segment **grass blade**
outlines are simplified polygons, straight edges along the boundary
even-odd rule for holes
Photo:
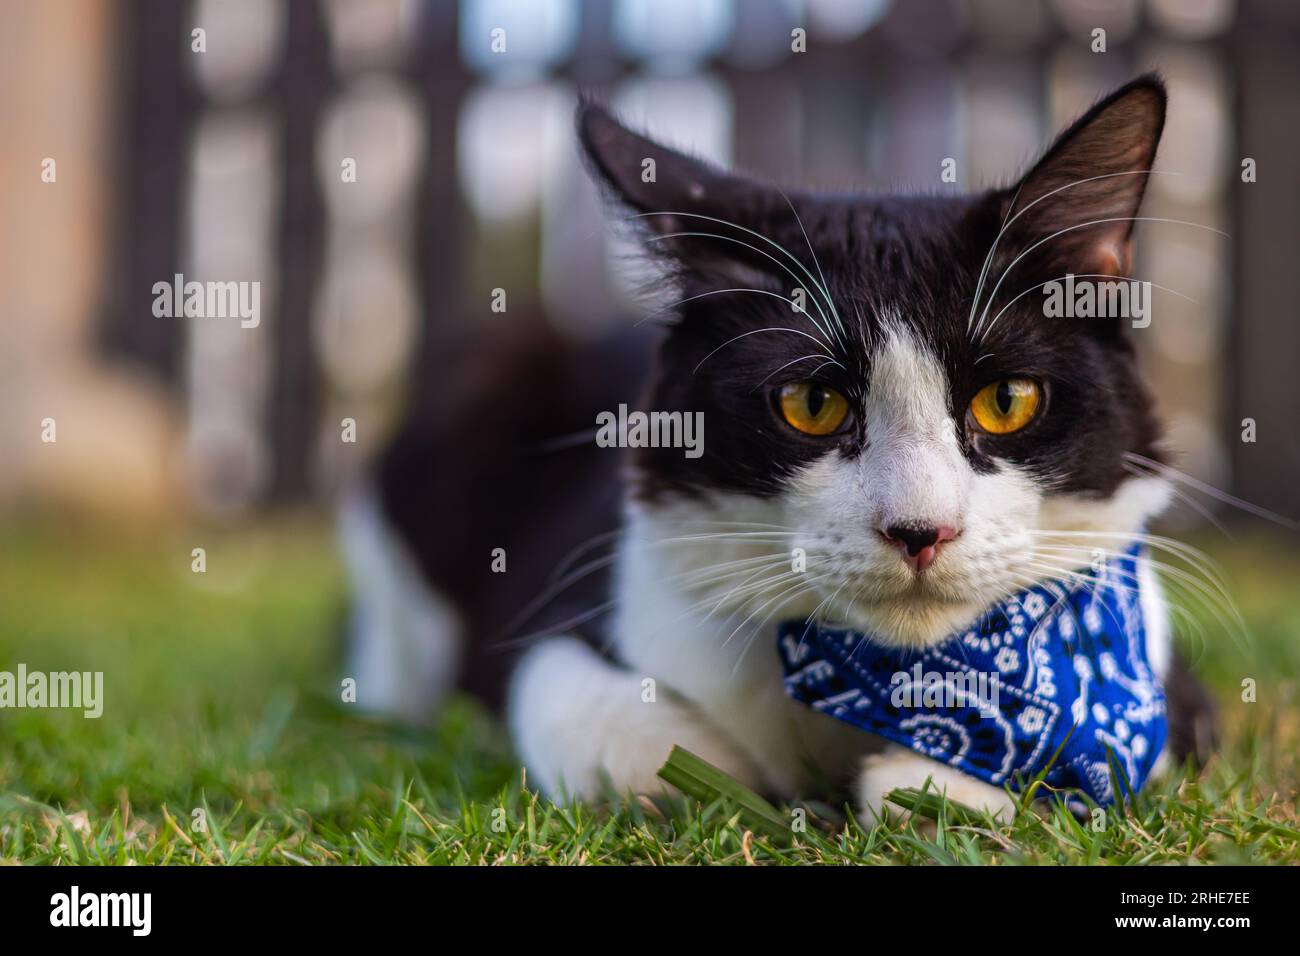
[[[781,842],[789,842],[792,832],[789,823],[774,806],[720,769],[681,747],[675,745],[667,761],[658,772],[659,777],[705,805],[721,799],[736,807],[745,826]]]

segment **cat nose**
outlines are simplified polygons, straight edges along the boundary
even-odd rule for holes
[[[957,537],[959,531],[949,526],[932,526],[927,524],[908,522],[888,525],[880,530],[886,540],[898,546],[904,560],[918,572],[923,571],[937,558],[938,552],[943,543]]]

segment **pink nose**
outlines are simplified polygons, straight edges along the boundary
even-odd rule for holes
[[[940,548],[944,543],[957,537],[959,531],[949,526],[932,526],[916,523],[890,525],[880,530],[885,539],[899,548],[901,556],[917,573],[921,572],[931,565],[937,557]]]

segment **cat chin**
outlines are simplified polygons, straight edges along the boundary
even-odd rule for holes
[[[905,599],[884,602],[867,607],[846,608],[845,624],[854,629],[870,633],[876,643],[886,646],[921,650],[943,643],[975,620],[993,601],[952,602]]]

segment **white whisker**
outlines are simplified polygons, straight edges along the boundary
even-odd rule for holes
[[[1018,200],[1022,186],[1018,187],[1004,217],[1002,225],[985,258],[977,284],[968,321],[968,331],[970,330],[979,301],[981,291],[998,244],[1006,231],[1015,220],[1039,203],[1063,191],[1086,183],[1114,177],[1136,175],[1170,175],[1177,176],[1182,174],[1171,171],[1158,171],[1146,169],[1103,174],[1078,180],[1061,186],[1046,193],[1029,203],[1013,216],[1011,214]]]
[[[996,298],[997,293],[1002,283],[1010,271],[1026,256],[1042,245],[1063,234],[1085,227],[1116,222],[1151,222],[1182,225],[1215,233],[1225,238],[1232,238],[1226,232],[1204,224],[1181,220],[1159,217],[1130,216],[1126,217],[1111,217],[1083,222],[1060,229],[1039,240],[1020,252],[1004,270],[995,284],[980,318],[977,328],[982,328],[989,309]]]
[[[987,337],[1000,317],[1026,294],[1052,283],[1071,277],[1078,279],[1098,278],[1115,279],[1125,281],[1132,281],[1133,277],[1109,274],[1070,274],[1070,276],[1063,275],[1041,282],[1022,291],[1009,301],[989,322],[987,326],[977,330],[977,335],[982,339]],[[1193,304],[1200,305],[1196,300],[1182,293],[1162,285],[1148,282],[1146,284],[1181,298]]]
[[[1300,530],[1300,521],[1289,519],[1272,511],[1234,496],[1172,467],[1135,453],[1125,452],[1123,457],[1130,462],[1168,479],[1180,482],[1219,501],[1260,518],[1277,524],[1291,531]]]
[[[805,332],[787,327],[770,327],[762,329],[751,330],[731,338],[707,354],[696,366],[692,374],[698,373],[699,369],[707,360],[732,343],[752,335],[767,332],[787,332],[807,338],[815,342],[818,341],[815,337]],[[843,368],[841,364],[827,355],[828,363],[838,365]]]

